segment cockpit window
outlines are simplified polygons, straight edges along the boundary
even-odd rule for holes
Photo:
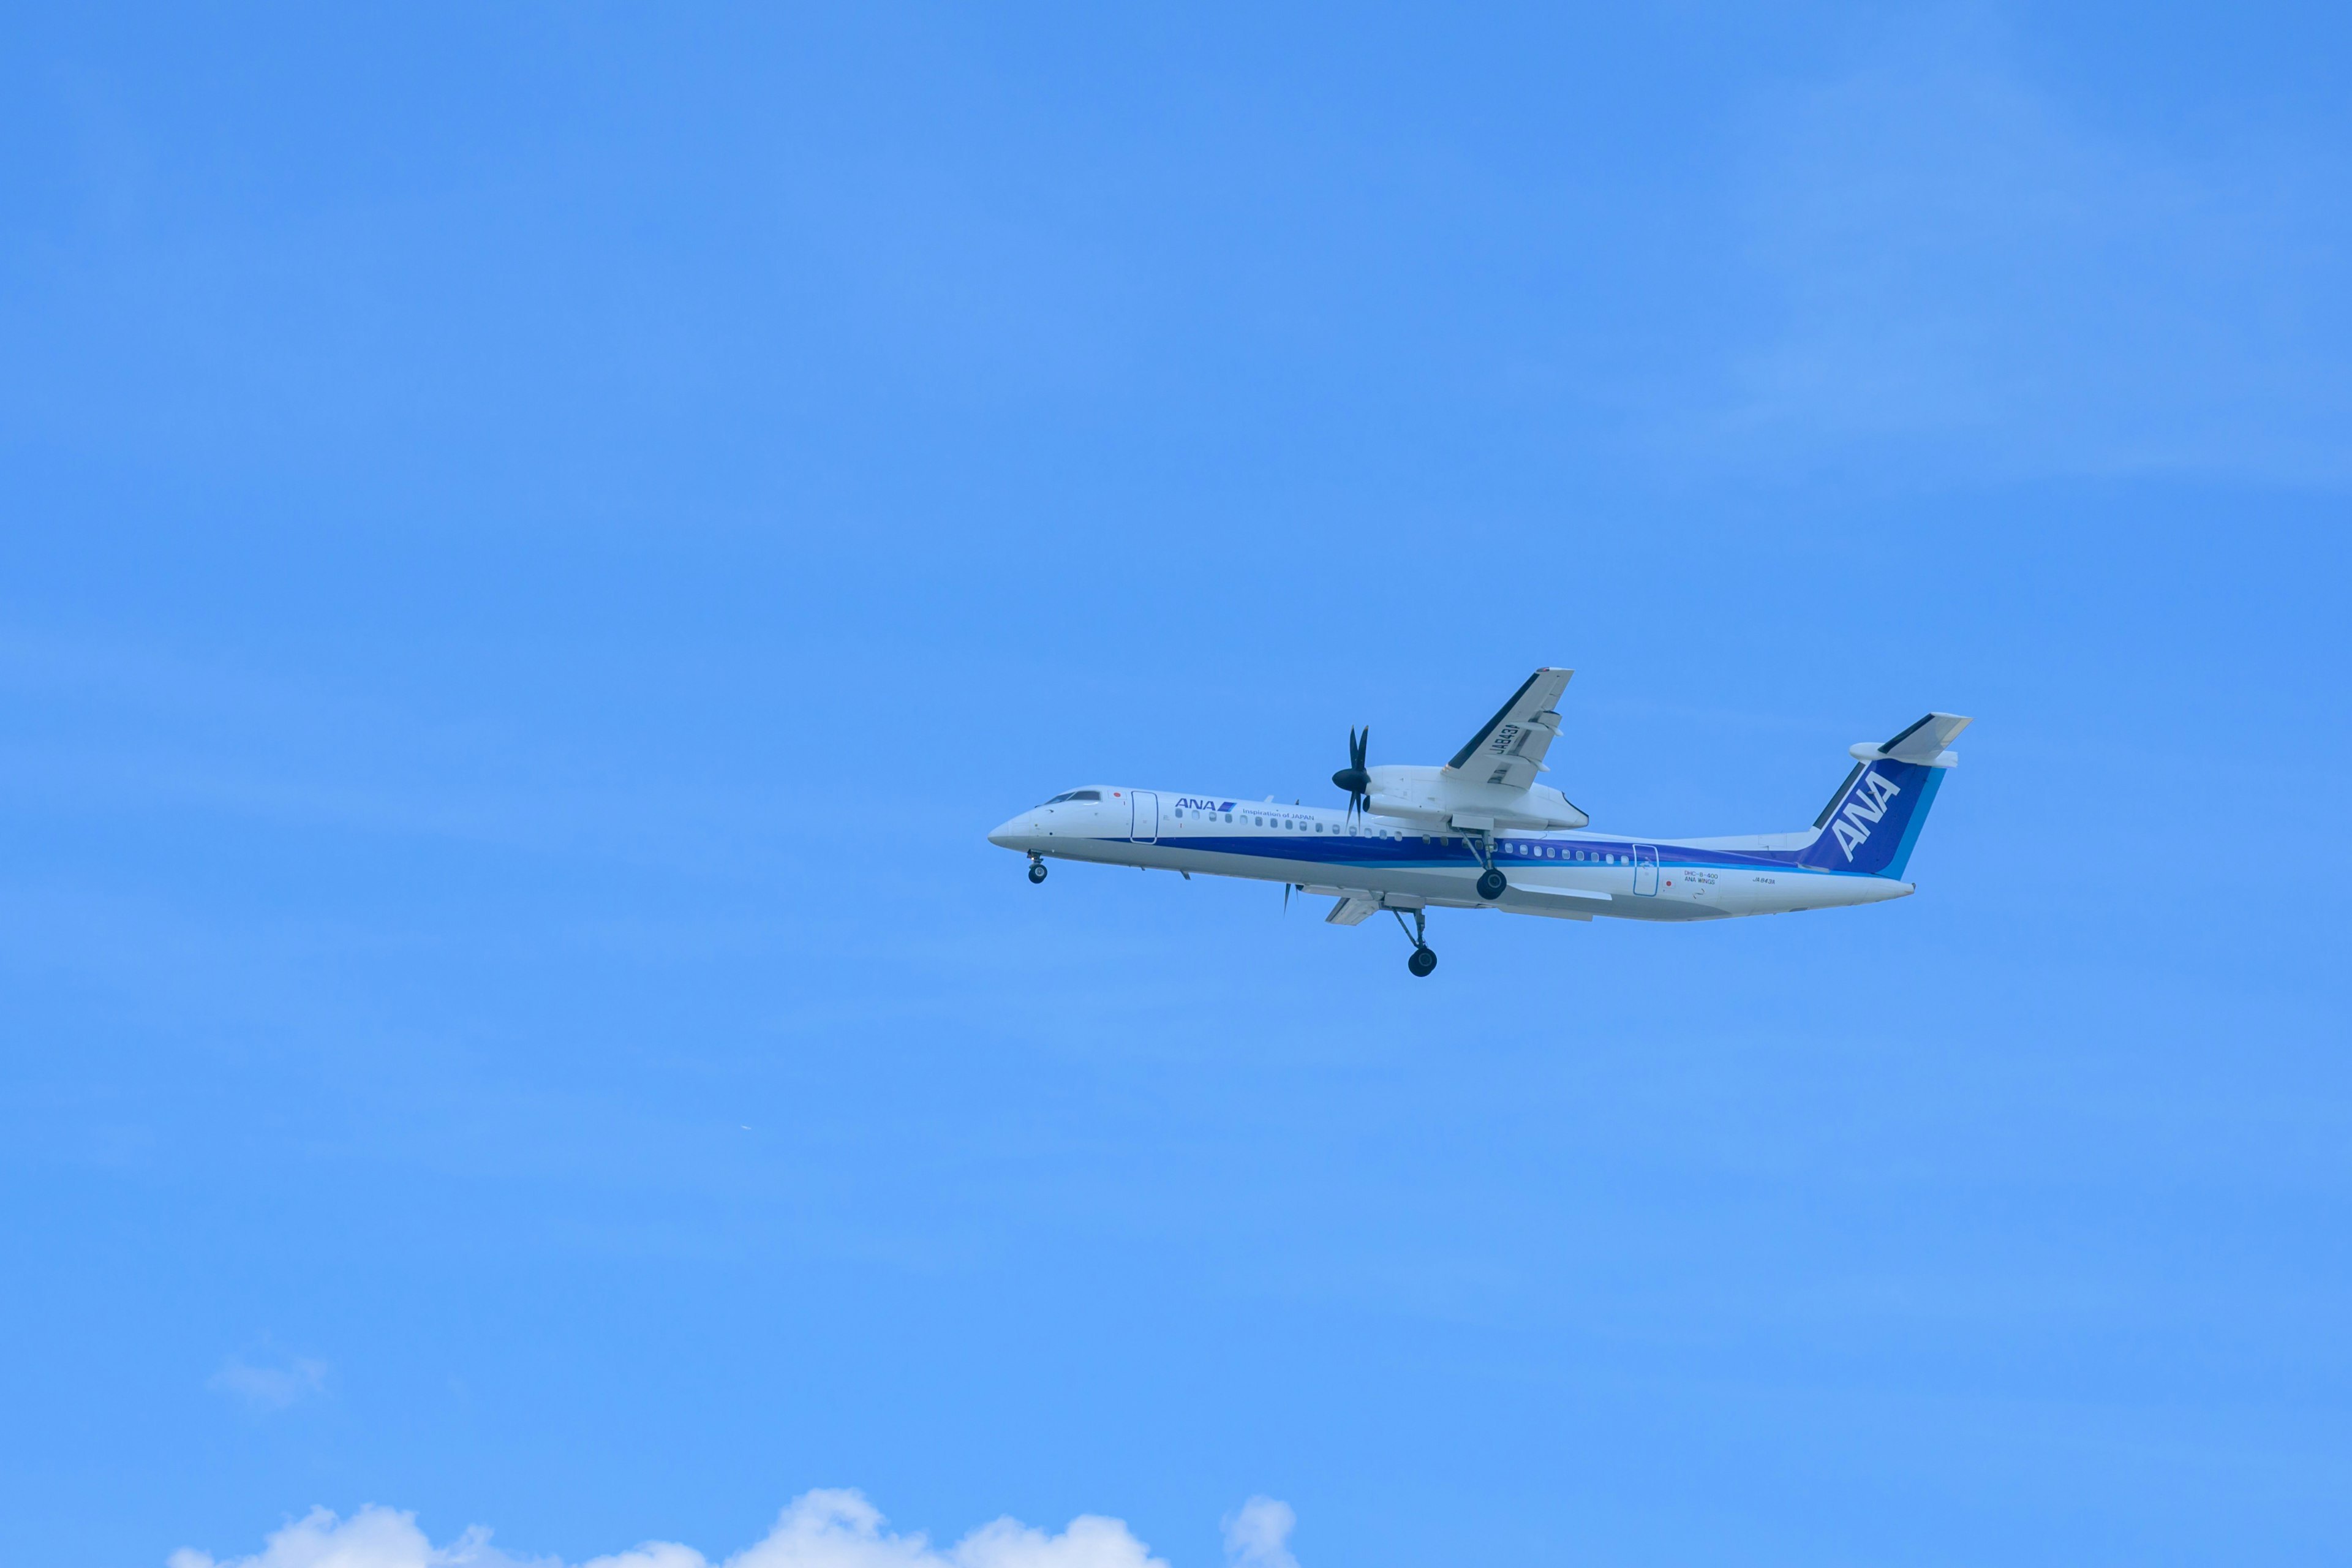
[[[1087,789],[1071,791],[1051,797],[1044,805],[1050,805],[1066,802],[1099,802],[1102,798],[1099,790]]]

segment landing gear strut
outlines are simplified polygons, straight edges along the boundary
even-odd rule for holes
[[[1425,942],[1425,911],[1417,908],[1412,910],[1413,924],[1406,932],[1415,945],[1407,963],[1410,972],[1417,977],[1427,977],[1436,966],[1436,954]],[[1391,910],[1399,921],[1401,929],[1404,929],[1404,914],[1402,910]]]
[[[1507,878],[1494,865],[1491,833],[1465,832],[1465,840],[1477,856],[1484,868],[1475,884],[1476,892],[1483,900],[1491,901],[1499,899],[1507,889]]]
[[[1034,885],[1045,882],[1048,874],[1047,868],[1042,858],[1037,853],[1032,852],[1029,858],[1028,879]]]

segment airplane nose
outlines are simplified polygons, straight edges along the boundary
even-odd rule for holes
[[[989,843],[1003,847],[1015,847],[1017,839],[1020,836],[1019,829],[1024,826],[1024,819],[1017,817],[1008,821],[988,834]]]

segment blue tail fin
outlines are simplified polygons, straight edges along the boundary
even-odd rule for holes
[[[1799,864],[1822,869],[1901,878],[1945,772],[1957,759],[1944,748],[1969,720],[1951,715],[1931,714],[1883,745],[1858,745],[1853,752],[1861,759],[1816,820],[1817,839],[1798,856]]]

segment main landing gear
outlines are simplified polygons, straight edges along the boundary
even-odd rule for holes
[[[1507,889],[1507,879],[1494,863],[1492,833],[1463,830],[1464,840],[1477,857],[1484,869],[1475,887],[1480,899],[1490,902],[1499,899]]]
[[[1030,864],[1028,869],[1028,879],[1034,885],[1045,881],[1048,874],[1047,868],[1040,856],[1034,852],[1030,856]]]
[[[1426,977],[1435,969],[1437,959],[1436,954],[1425,942],[1425,911],[1417,908],[1412,910],[1413,924],[1406,932],[1415,945],[1408,962],[1408,969],[1415,977]],[[1404,911],[1391,910],[1399,921],[1401,929],[1404,929]]]

